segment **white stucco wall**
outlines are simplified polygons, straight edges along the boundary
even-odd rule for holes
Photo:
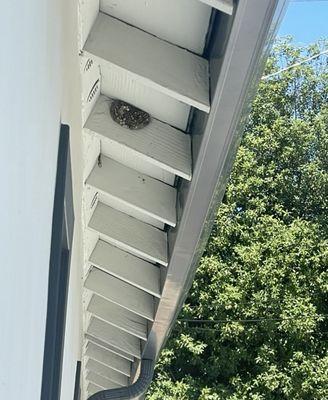
[[[69,319],[66,338],[67,347],[64,358],[63,400],[72,400],[76,360],[79,355],[79,290],[79,233],[80,175],[79,153],[81,130],[79,119],[79,84],[77,56],[73,43],[77,41],[75,16],[77,9],[76,1],[30,0],[12,0],[1,4],[0,31],[2,42],[0,60],[0,110],[1,114],[0,147],[1,194],[0,199],[0,252],[1,256],[0,297],[1,305],[0,340],[0,399],[15,399],[36,400],[40,398],[45,329],[51,228],[59,128],[61,120],[71,125],[75,212],[77,216],[77,228],[74,243],[76,251],[73,258],[68,314]]]

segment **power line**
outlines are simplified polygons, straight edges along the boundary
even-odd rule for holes
[[[269,321],[274,322],[278,322],[292,320],[298,320],[310,318],[314,317],[310,315],[304,315],[302,316],[296,317],[274,318],[265,318],[243,319],[239,319],[231,320],[223,319],[219,320],[201,319],[180,319],[176,320],[179,322],[192,323],[224,323],[241,322],[246,323]],[[315,316],[318,320],[320,318],[325,319],[328,315],[328,314],[319,314]]]
[[[296,63],[282,69],[273,73],[266,75],[261,78],[261,80],[266,80],[274,76],[281,74],[281,73],[294,68],[314,59],[317,58],[322,55],[328,54],[328,49],[327,49],[308,58]]]
[[[309,315],[305,316],[306,315],[295,318],[296,317],[276,318],[267,318],[247,319],[225,320],[208,320],[204,319],[202,320],[182,319],[178,319],[177,322],[181,322],[186,325],[189,324],[187,329],[202,331],[208,331],[219,332],[222,331],[218,328],[214,328],[194,326],[189,325],[191,323],[222,323],[243,322],[241,323],[255,323],[268,321],[272,322],[291,321],[295,321],[314,317]],[[315,317],[319,320],[319,318],[324,319],[328,316],[328,314],[320,314]],[[315,333],[311,332],[314,334],[319,335],[328,333],[328,332],[319,332]],[[174,327],[175,331],[178,327],[179,329],[179,324]]]
[[[217,328],[195,327],[189,326],[188,329],[200,331],[218,332],[221,332],[221,330]],[[320,332],[311,332],[311,336],[312,335],[320,336],[324,334],[328,334],[328,331],[324,331]],[[175,330],[179,327],[175,326],[174,328]]]

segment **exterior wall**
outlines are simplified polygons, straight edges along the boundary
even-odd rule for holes
[[[63,6],[62,21],[63,25],[62,34],[63,43],[62,64],[63,75],[62,108],[62,120],[71,126],[71,153],[73,188],[73,195],[75,220],[69,290],[68,295],[66,326],[62,375],[61,400],[73,400],[76,369],[77,360],[81,360],[81,351],[83,330],[82,325],[82,306],[81,302],[82,296],[83,257],[82,238],[82,220],[81,215],[83,180],[82,140],[81,95],[80,68],[78,34],[78,0],[61,0]]]
[[[52,214],[60,121],[71,125],[72,159],[76,227],[74,241],[75,249],[71,267],[71,280],[68,304],[68,319],[63,370],[62,399],[69,400],[73,398],[75,368],[80,349],[79,330],[80,291],[79,284],[80,212],[82,176],[80,172],[82,165],[79,159],[81,153],[80,94],[76,29],[77,2],[44,0],[24,1],[15,0],[1,4],[0,31],[2,39],[0,70],[0,81],[1,95],[0,99],[1,121],[0,165],[2,174],[0,209],[0,247],[1,261],[0,298],[1,302],[0,353],[0,399],[23,398],[29,400],[40,399],[44,345]]]

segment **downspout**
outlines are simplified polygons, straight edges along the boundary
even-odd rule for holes
[[[87,399],[89,400],[111,400],[115,399],[124,400],[135,399],[144,394],[148,388],[152,380],[154,368],[154,360],[146,359],[141,359],[141,367],[140,374],[136,382],[131,385],[126,387],[104,390],[94,394]]]

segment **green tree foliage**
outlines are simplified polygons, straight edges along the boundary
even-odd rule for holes
[[[328,399],[328,273],[327,269],[328,249],[327,243],[328,219],[328,80],[327,57],[321,57],[261,81],[249,121],[237,156],[223,203],[218,210],[215,224],[188,298],[171,337],[160,359],[153,384],[147,396],[148,400],[178,399],[225,400],[267,400]],[[300,49],[292,45],[290,38],[277,42],[264,73],[270,74],[322,50],[323,43]],[[183,320],[211,320],[197,323]]]

